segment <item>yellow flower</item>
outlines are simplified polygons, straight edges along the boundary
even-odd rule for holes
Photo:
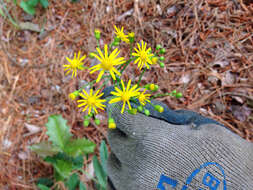
[[[71,72],[72,69],[72,79],[74,75],[76,77],[77,72],[78,68],[79,70],[83,70],[84,69],[83,64],[83,62],[82,62],[86,57],[86,55],[85,55],[80,58],[80,56],[81,52],[79,50],[78,54],[78,57],[76,57],[76,53],[74,54],[74,58],[72,61],[70,58],[66,57],[67,61],[71,64],[67,65],[63,65],[64,69],[65,67],[64,71],[66,71],[67,69],[66,75],[70,73],[68,72]]]
[[[150,102],[150,98],[151,94],[145,94],[146,88],[143,92],[139,93],[138,98],[138,99],[142,106],[143,104],[143,106],[148,102]]]
[[[124,34],[124,27],[121,27],[121,29],[117,28],[114,24],[115,31],[116,29],[115,33],[117,36],[118,37],[123,41],[127,43],[129,43],[128,35]]]
[[[82,103],[77,106],[80,107],[85,106],[83,110],[81,111],[85,111],[89,107],[88,114],[90,114],[92,108],[95,112],[96,113],[98,113],[96,108],[100,108],[100,109],[104,110],[105,105],[101,104],[107,100],[103,99],[100,99],[100,97],[105,93],[102,93],[98,95],[99,91],[99,90],[94,93],[93,95],[93,90],[91,89],[89,94],[84,90],[83,89],[83,93],[79,93],[79,95],[84,99],[80,100],[77,100],[78,104],[79,102]]]
[[[123,102],[123,107],[122,105],[121,113],[125,112],[124,111],[126,102],[127,102],[129,109],[132,109],[129,101],[131,97],[135,97],[138,96],[139,92],[138,93],[139,89],[136,89],[138,85],[137,84],[130,88],[131,84],[131,80],[130,79],[127,85],[127,87],[126,89],[124,83],[121,79],[122,88],[123,90],[118,89],[120,88],[115,87],[116,92],[111,92],[111,94],[117,96],[117,97],[110,100],[109,103],[115,103],[121,101]]]
[[[139,43],[137,43],[138,49],[134,48],[135,51],[137,51],[131,54],[137,58],[134,62],[135,65],[138,61],[138,68],[141,70],[144,64],[145,64],[145,65],[149,70],[150,66],[148,66],[153,64],[152,60],[152,56],[153,58],[154,54],[150,53],[151,49],[152,48],[150,48],[146,50],[146,48],[147,44],[145,42],[141,41],[141,48]]]
[[[98,55],[94,54],[94,55],[100,62],[101,63],[90,68],[91,72],[89,73],[93,73],[96,71],[100,70],[100,72],[96,81],[97,82],[99,82],[100,81],[102,76],[104,73],[104,72],[109,71],[113,79],[116,80],[115,73],[120,76],[121,75],[120,72],[113,66],[119,65],[125,63],[125,61],[123,57],[121,57],[117,58],[117,57],[120,52],[117,48],[109,55],[108,54],[108,48],[106,44],[105,43],[104,50],[104,56],[103,54],[99,48],[97,48],[98,54],[99,52],[100,58]]]

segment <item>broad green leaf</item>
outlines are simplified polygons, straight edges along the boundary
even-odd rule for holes
[[[75,190],[79,183],[80,182],[79,177],[76,173],[73,173],[69,178],[65,184],[68,188],[68,190]]]
[[[80,181],[79,188],[79,190],[86,190],[86,188],[84,184]]]
[[[107,177],[104,170],[103,169],[96,156],[94,156],[93,159],[93,164],[96,176],[98,180],[100,186],[101,184],[102,188],[106,188],[107,182]]]
[[[86,154],[93,153],[95,148],[96,144],[91,141],[88,140],[84,138],[80,139],[78,139],[70,140],[66,145],[63,150],[64,152],[70,156],[76,157],[82,154]]]
[[[49,140],[51,140],[52,141],[54,145],[58,146],[63,150],[66,143],[68,142],[72,135],[68,126],[67,125],[67,121],[64,119],[63,119],[61,115],[52,115],[48,118],[48,122],[46,125],[47,129],[47,133],[45,133],[49,136]]]
[[[104,139],[101,143],[99,150],[100,154],[101,164],[107,176],[107,166],[108,154],[108,150],[105,142]]]
[[[47,178],[39,178],[36,183],[38,186],[39,184],[49,187],[53,186],[53,181],[51,179]]]
[[[35,8],[37,5],[39,1],[40,0],[29,0],[25,2],[27,3],[27,5]]]
[[[35,8],[32,6],[30,6],[27,4],[28,3],[23,0],[20,2],[20,7],[27,13],[31,15],[34,15],[35,13]]]
[[[46,186],[41,184],[38,184],[37,187],[41,190],[49,190],[51,189]]]
[[[49,0],[40,0],[40,4],[41,4],[43,8],[47,8],[49,4],[48,1]]]
[[[74,169],[79,169],[83,167],[84,159],[82,155],[81,155],[77,157],[72,160],[73,168]]]
[[[17,0],[13,0],[13,2],[16,6],[17,4]]]
[[[52,146],[52,144],[51,143],[47,141],[42,141],[44,142],[41,142],[37,144],[35,144],[29,147],[29,148],[40,156],[44,158],[44,157],[48,156],[52,156],[56,154],[60,151],[58,147]]]
[[[53,164],[54,167],[59,175],[65,179],[69,177],[70,174],[73,169],[72,167],[72,163],[70,161],[62,160],[57,160],[55,164]]]

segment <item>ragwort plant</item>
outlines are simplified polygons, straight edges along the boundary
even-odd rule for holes
[[[96,117],[97,112],[104,110],[106,106],[105,103],[107,102],[113,106],[120,106],[116,102],[121,102],[121,113],[123,114],[125,110],[132,114],[139,112],[149,116],[150,112],[144,105],[149,104],[158,112],[163,112],[164,108],[159,105],[155,105],[150,101],[156,97],[171,96],[178,98],[182,97],[182,93],[174,91],[162,94],[154,94],[160,88],[155,84],[147,84],[143,86],[139,86],[145,72],[148,72],[153,65],[159,64],[162,69],[165,66],[164,61],[165,60],[164,55],[166,51],[161,45],[157,45],[154,51],[149,47],[147,43],[142,40],[141,42],[135,44],[135,34],[131,32],[127,34],[124,33],[124,27],[120,28],[114,26],[115,29],[113,41],[109,44],[105,44],[101,48],[100,43],[101,33],[97,28],[94,33],[97,43],[96,51],[89,53],[89,59],[97,59],[98,63],[91,67],[84,66],[84,61],[87,61],[86,55],[81,56],[81,52],[79,50],[77,57],[75,52],[73,60],[67,57],[66,58],[69,64],[63,65],[66,75],[70,74],[72,71],[72,78],[77,76],[78,70],[88,69],[87,70],[90,74],[97,73],[97,79],[90,82],[73,92],[69,94],[70,99],[75,100],[79,97],[77,101],[78,107],[82,108],[82,111],[87,113],[84,116],[84,126],[88,126],[91,119],[94,119],[95,123],[99,125],[100,121]],[[138,81],[132,84],[132,80],[124,81],[121,77],[123,73],[130,64],[131,63],[135,64],[141,72]],[[104,94],[101,89],[108,86],[110,79],[114,87],[114,89],[110,96],[105,99],[102,98]],[[122,43],[128,44],[129,48],[128,56],[123,57],[119,55],[121,52],[119,48]],[[108,110],[108,127],[111,129],[116,128],[116,124],[111,116],[110,110]],[[99,86],[95,85],[101,81],[104,82]],[[88,85],[91,90],[84,90]],[[132,107],[131,103],[137,106]]]
[[[175,91],[162,94],[157,93],[159,86],[152,83],[141,86],[140,83],[145,72],[148,72],[153,65],[159,64],[162,69],[164,66],[164,59],[165,49],[158,44],[154,50],[151,49],[145,41],[135,42],[135,34],[132,32],[125,34],[124,29],[114,26],[115,30],[112,42],[101,47],[100,44],[101,33],[97,28],[94,33],[97,43],[96,51],[89,53],[89,59],[97,59],[98,64],[90,67],[84,65],[88,58],[79,51],[73,58],[66,57],[68,64],[63,65],[66,75],[71,74],[72,78],[77,76],[78,71],[86,69],[90,74],[97,73],[97,79],[90,82],[68,95],[70,99],[77,102],[79,107],[85,112],[83,124],[86,128],[92,119],[96,125],[100,125],[100,120],[95,116],[100,112],[105,110],[106,106],[106,102],[112,106],[120,106],[121,114],[125,112],[132,114],[139,112],[149,116],[151,112],[145,107],[148,103],[157,111],[161,113],[165,110],[161,105],[156,105],[151,102],[154,98],[166,96],[172,96],[178,98],[182,97],[182,93]],[[42,142],[31,146],[31,149],[44,158],[45,161],[53,165],[55,180],[51,180],[42,178],[36,183],[41,190],[57,189],[59,182],[63,182],[68,189],[71,190],[78,188],[82,190],[86,189],[85,185],[80,181],[79,175],[89,175],[83,169],[83,158],[94,151],[95,145],[94,143],[84,138],[80,139],[73,139],[65,120],[60,116],[53,115],[49,117],[48,123],[46,124],[49,141]],[[106,164],[108,157],[108,151],[104,140],[100,146],[100,162],[96,156],[93,156],[93,162],[96,178],[92,178],[98,190],[105,190],[107,186],[107,175]],[[137,82],[132,82],[132,80],[124,81],[121,77],[130,63],[137,66],[141,73],[138,78]],[[111,115],[111,110],[107,108],[108,120],[108,128],[113,130],[117,127],[115,122]],[[110,93],[109,97],[103,98],[103,89],[108,87],[110,80],[113,85],[113,89]],[[128,56],[122,57],[120,46],[123,43],[129,46]]]

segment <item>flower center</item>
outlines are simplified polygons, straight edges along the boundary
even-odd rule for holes
[[[71,64],[71,68],[74,69],[78,67],[79,61],[76,59],[74,59]]]
[[[124,93],[121,97],[122,101],[128,101],[130,98],[129,93],[125,92],[127,93]]]
[[[93,96],[89,97],[87,100],[87,104],[90,106],[95,105],[96,101],[96,98]]]
[[[147,53],[145,52],[140,52],[140,59],[144,61],[147,59]]]
[[[112,67],[111,60],[107,58],[106,58],[101,62],[101,66],[103,70],[111,70]]]

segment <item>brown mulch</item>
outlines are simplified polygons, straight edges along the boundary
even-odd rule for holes
[[[28,30],[18,30],[6,19],[0,18],[0,113],[0,189],[36,189],[34,183],[37,178],[52,175],[52,168],[44,163],[28,149],[29,145],[47,139],[45,124],[49,115],[54,114],[61,114],[66,119],[74,134],[79,137],[86,137],[99,144],[101,140],[106,138],[106,123],[104,122],[98,127],[93,124],[86,128],[82,126],[83,115],[74,103],[68,99],[68,94],[74,91],[83,83],[93,80],[96,76],[90,75],[85,71],[79,72],[76,79],[64,75],[62,64],[66,63],[65,56],[71,57],[73,53],[80,50],[85,54],[95,50],[94,29],[99,28],[102,32],[103,43],[109,43],[113,34],[113,25],[124,26],[125,31],[135,31],[137,42],[144,39],[153,49],[158,42],[167,49],[165,56],[165,68],[156,67],[144,75],[143,84],[153,82],[158,84],[161,92],[169,92],[175,89],[183,93],[184,97],[180,99],[168,97],[158,99],[164,102],[172,109],[187,109],[195,111],[221,122],[243,138],[253,142],[253,7],[252,1],[240,0],[218,0],[178,1],[174,0],[148,1],[130,1],[124,0],[102,1],[80,1],[74,4],[69,1],[53,0],[47,10],[37,9],[36,16],[30,18],[19,8],[8,2],[8,8],[11,15],[20,21],[36,23],[45,30],[42,34]],[[99,117],[104,118],[104,113]]]

